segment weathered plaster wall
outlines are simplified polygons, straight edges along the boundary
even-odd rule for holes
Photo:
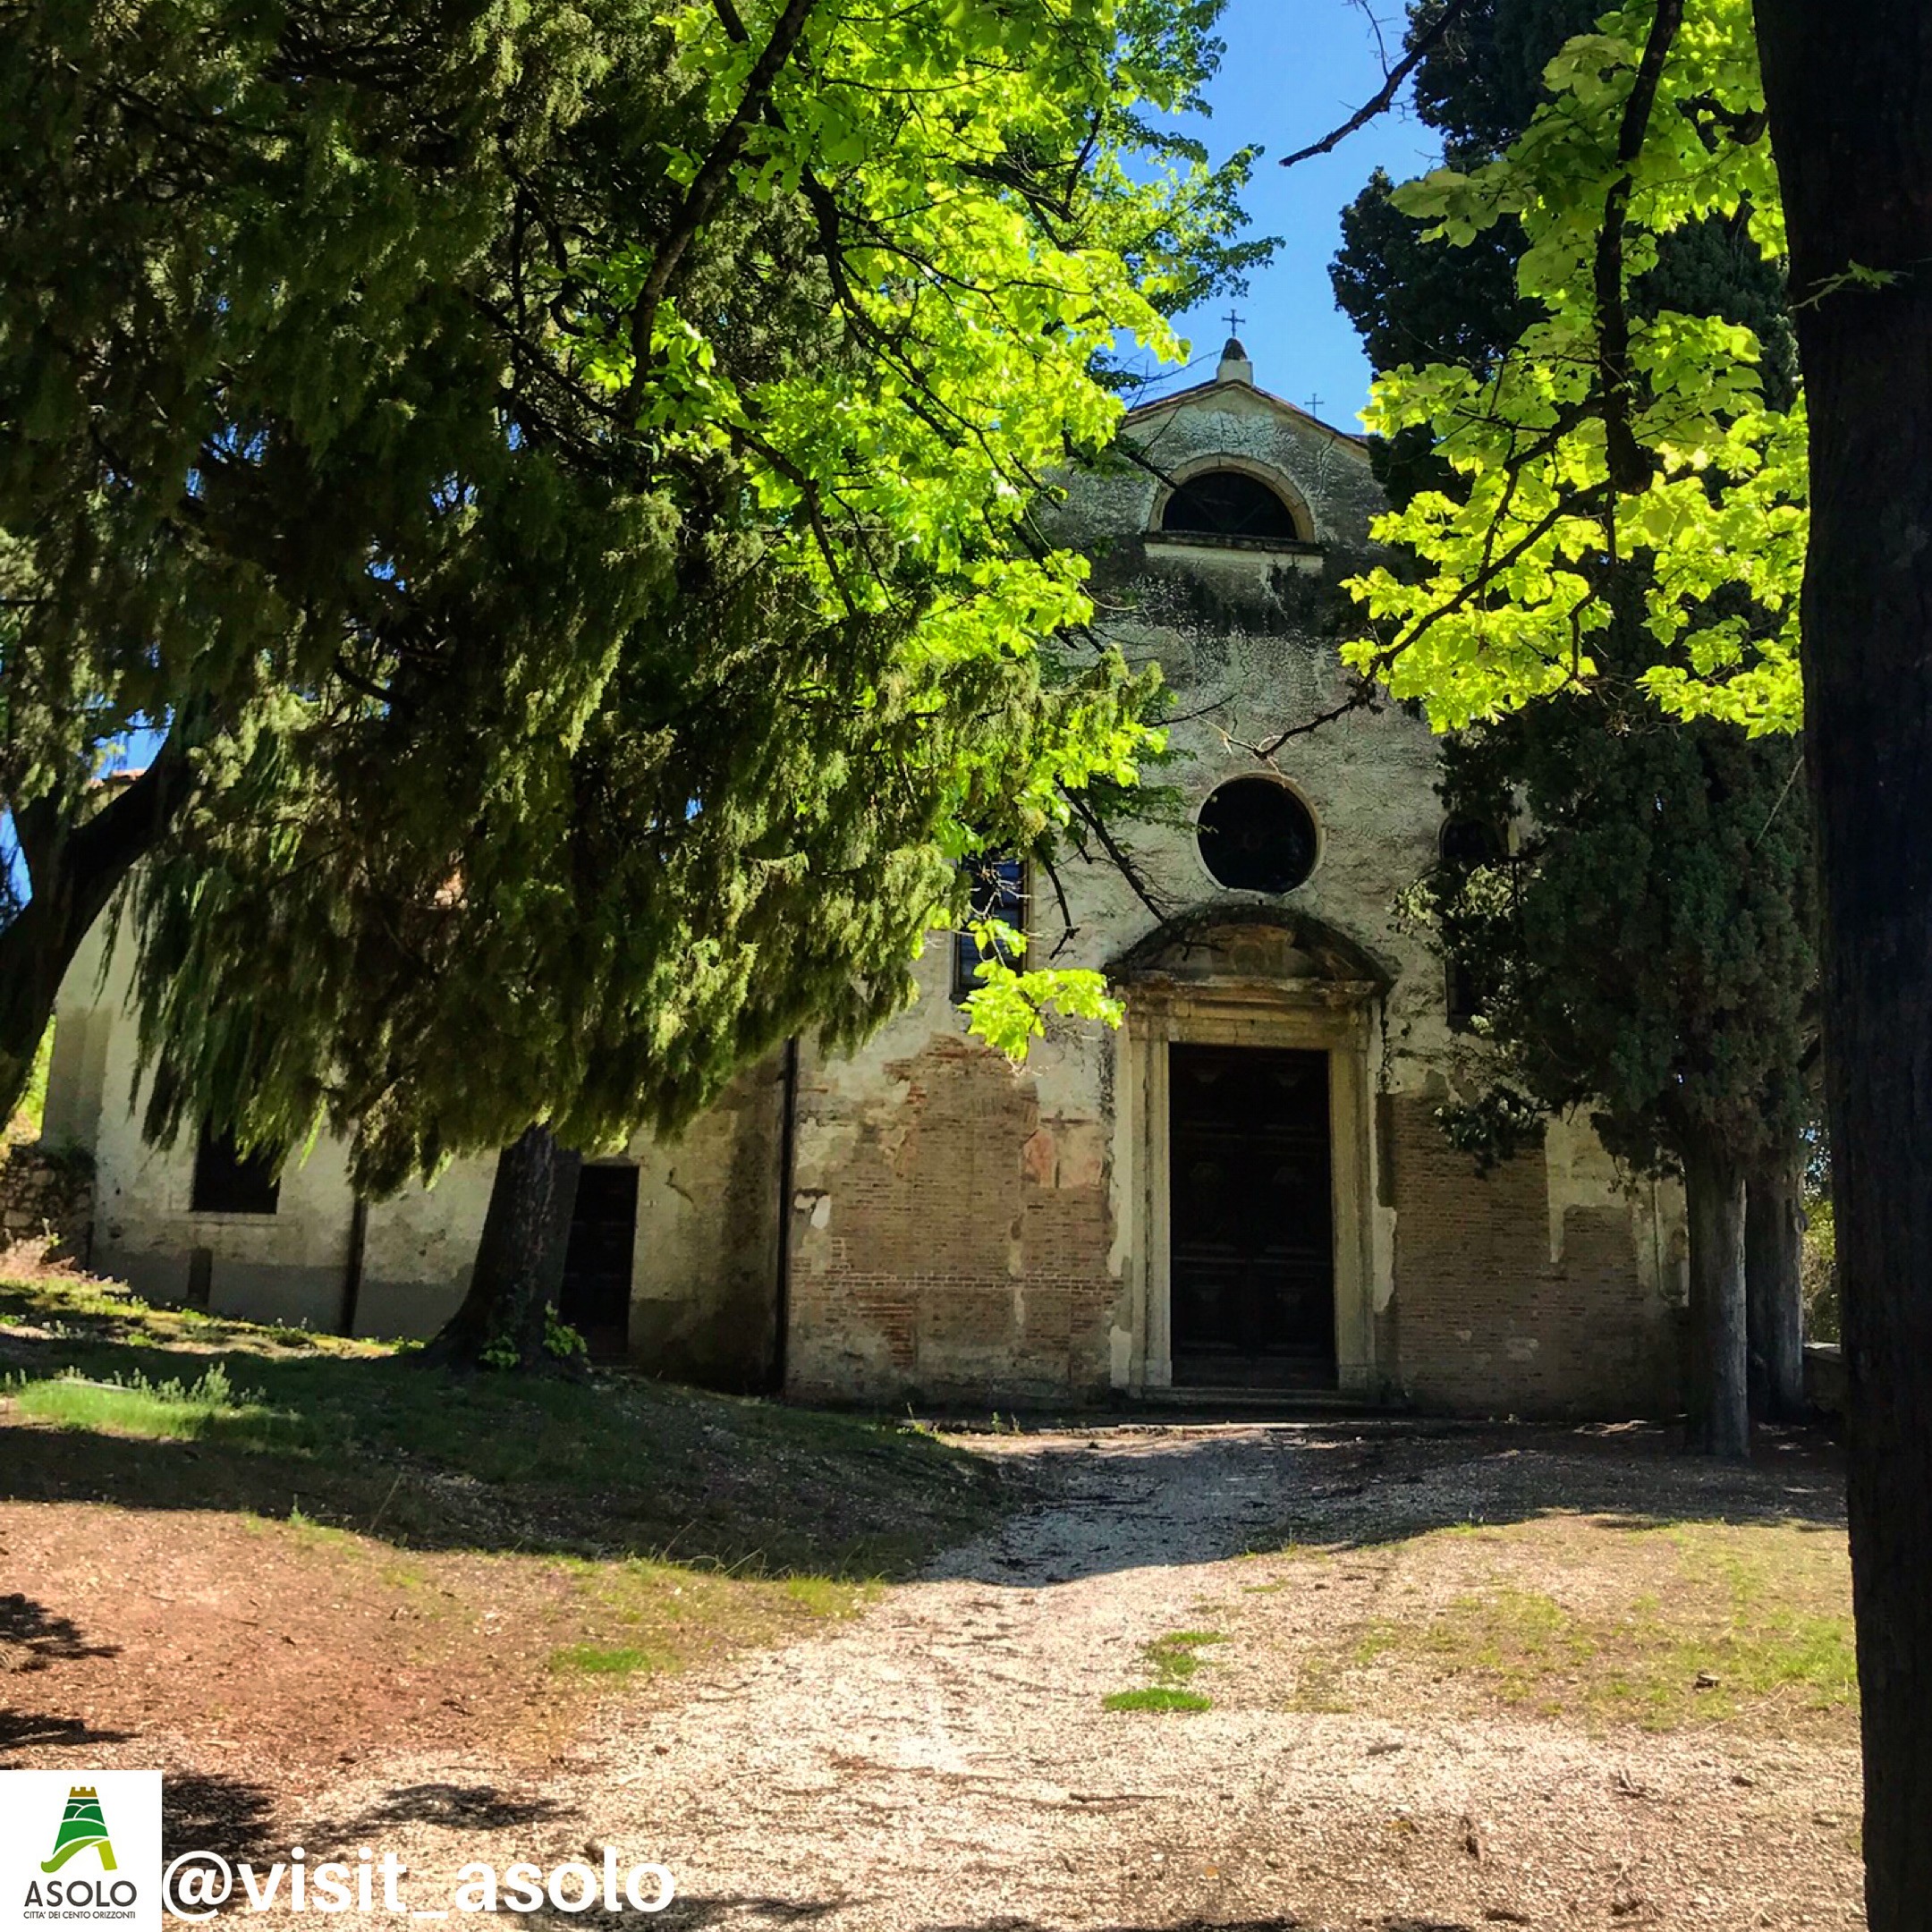
[[[135,1029],[124,1011],[131,947],[115,947],[112,970],[102,978],[102,934],[96,932],[69,971],[57,1008],[46,1123],[92,1154],[97,1173],[94,1269],[128,1281],[139,1292],[157,1300],[197,1302],[218,1312],[332,1331],[339,1322],[347,1263],[351,1199],[339,1149],[326,1143],[285,1174],[275,1216],[196,1214],[191,1205],[194,1148],[148,1146],[140,1135],[135,1082]]]
[[[1361,446],[1239,382],[1209,385],[1136,414],[1129,427],[1151,464],[1176,478],[1232,461],[1277,479],[1310,511],[1318,555],[1223,549],[1148,532],[1167,489],[1160,476],[1135,465],[1079,481],[1061,515],[1064,538],[1093,551],[1106,602],[1105,628],[1133,663],[1157,663],[1174,696],[1170,742],[1179,762],[1156,775],[1182,791],[1191,816],[1224,779],[1270,768],[1300,796],[1315,818],[1321,839],[1314,874],[1280,903],[1345,932],[1385,964],[1395,982],[1387,1013],[1392,1078],[1405,1080],[1404,1059],[1432,1065],[1449,1049],[1439,967],[1418,936],[1397,930],[1392,896],[1433,861],[1440,823],[1435,741],[1423,722],[1394,706],[1351,713],[1283,743],[1265,766],[1253,749],[1340,706],[1350,691],[1332,634],[1338,578],[1370,552],[1369,524],[1381,502]],[[1149,827],[1123,836],[1165,911],[1267,903],[1260,894],[1227,892],[1211,877],[1191,831]],[[1143,936],[1155,920],[1102,867],[1080,904],[1080,951],[1099,963]],[[1056,932],[1045,907],[1038,923]]]
[[[92,1266],[157,1300],[201,1302],[216,1312],[335,1332],[342,1326],[351,1269],[355,1207],[342,1146],[326,1136],[285,1168],[274,1215],[200,1214],[191,1208],[194,1146],[152,1147],[141,1139],[135,1087],[135,1030],[126,1011],[131,948],[116,947],[111,969],[103,974],[103,935],[93,936],[67,977],[57,1010],[46,1135],[91,1155],[97,1180]],[[640,1168],[630,1343],[640,1364],[670,1376],[738,1387],[754,1385],[771,1368],[776,1267],[778,1101],[775,1062],[749,1071],[683,1141],[659,1145],[641,1135],[628,1152]],[[457,1160],[429,1188],[415,1187],[368,1205],[354,1327],[362,1335],[421,1337],[435,1333],[465,1292],[495,1171],[492,1157]]]
[[[428,1337],[453,1314],[465,1294],[494,1178],[494,1161],[487,1157],[473,1157],[453,1162],[431,1188],[410,1187],[392,1198],[369,1203],[361,1286],[358,1297],[355,1328],[362,1335]],[[338,1200],[345,1216],[352,1207],[347,1179],[338,1167]],[[343,1246],[343,1266],[347,1268],[347,1245]]]
[[[741,1391],[767,1387],[777,1366],[776,1292],[778,1277],[784,1072],[782,1052],[740,1074],[716,1105],[676,1140],[658,1144],[640,1136],[630,1151],[640,1168],[638,1232],[631,1314],[630,1353],[636,1365],[674,1379]]]

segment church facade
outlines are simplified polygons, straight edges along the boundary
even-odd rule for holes
[[[969,1037],[958,998],[971,980],[970,941],[928,950],[919,1000],[849,1057],[799,1044],[746,1072],[684,1137],[585,1167],[564,1310],[602,1350],[670,1377],[823,1400],[1007,1406],[1234,1392],[1314,1394],[1477,1413],[1625,1415],[1676,1405],[1684,1293],[1683,1232],[1674,1190],[1621,1178],[1584,1123],[1552,1122],[1540,1148],[1485,1174],[1445,1140],[1434,1117],[1473,1048],[1439,960],[1396,919],[1395,899],[1445,849],[1435,746],[1426,725],[1394,706],[1351,708],[1333,637],[1336,579],[1366,554],[1379,499],[1363,445],[1259,388],[1241,345],[1231,342],[1213,379],[1135,410],[1125,427],[1133,456],[1074,483],[1062,535],[1093,554],[1105,624],[1133,660],[1157,662],[1173,695],[1169,806],[1031,877],[1016,863],[986,867],[979,889],[1056,962],[1105,970],[1125,1005],[1121,1028],[1055,1022],[1018,1069]],[[216,1145],[148,1148],[130,1104],[133,1028],[96,953],[76,963],[58,1012],[46,1132],[90,1150],[97,1176],[93,1265],[152,1295],[258,1318],[372,1335],[429,1334],[460,1300],[488,1191],[489,1162],[459,1163],[431,1189],[359,1203],[326,1143],[274,1183]]]

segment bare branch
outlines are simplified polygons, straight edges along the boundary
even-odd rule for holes
[[[1068,791],[1063,793],[1078,818],[1091,831],[1135,896],[1165,927],[1172,914],[1159,903],[1131,854],[1123,848],[1089,799],[1084,793]]]
[[[1320,140],[1283,158],[1279,165],[1287,167],[1329,152],[1392,106],[1405,80],[1468,9],[1469,0],[1449,0],[1440,15],[1422,34],[1419,35],[1395,66],[1386,72],[1384,87],[1355,114]]]
[[[1377,687],[1368,679],[1360,679],[1343,702],[1293,725],[1284,727],[1264,743],[1248,747],[1262,762],[1269,761],[1290,741],[1312,734],[1317,731],[1358,711],[1378,711],[1381,704]]]
[[[1072,920],[1070,905],[1064,885],[1058,869],[1049,856],[1041,855],[1037,861],[1045,871],[1053,886],[1062,919],[1062,931],[1048,957],[1049,962],[1057,959],[1077,936],[1078,928]]]
[[[744,94],[692,180],[632,306],[629,337],[633,366],[626,402],[634,411],[648,377],[656,317],[686,250],[714,208],[756,122],[764,115],[773,87],[797,47],[817,0],[789,0],[748,76]]]

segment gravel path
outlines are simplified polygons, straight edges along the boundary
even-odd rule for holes
[[[1385,1433],[1259,1425],[995,1438],[989,1451],[1032,1464],[1045,1500],[825,1637],[740,1660],[712,1681],[668,1685],[654,1704],[614,1699],[557,1775],[507,1812],[394,1804],[385,1834],[424,1876],[470,1859],[572,1859],[606,1844],[670,1865],[681,1892],[665,1924],[757,1928],[807,1923],[837,1932],[1241,1927],[1425,1932],[1496,1927],[1814,1928],[1857,1922],[1857,1766],[1849,1745],[1626,1730],[1597,1737],[1537,1717],[1457,1716],[1425,1707],[1326,1713],[1292,1707],[1294,1657],[1339,1617],[1368,1613],[1393,1574],[1377,1552],[1392,1535],[1468,1521],[1506,1521],[1556,1506],[1647,1521],[1675,1515],[1841,1521],[1832,1478],[1801,1455],[1729,1472],[1595,1436]],[[1148,1681],[1142,1646],[1188,1628],[1224,1632],[1199,1678],[1214,1707],[1197,1714],[1106,1711],[1106,1695]],[[1295,1537],[1344,1546],[1317,1586],[1276,1550]]]

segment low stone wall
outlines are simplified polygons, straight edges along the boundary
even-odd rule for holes
[[[51,1231],[56,1241],[56,1256],[85,1263],[91,1248],[94,1194],[91,1166],[84,1156],[34,1145],[0,1146],[0,1248],[36,1242]]]

